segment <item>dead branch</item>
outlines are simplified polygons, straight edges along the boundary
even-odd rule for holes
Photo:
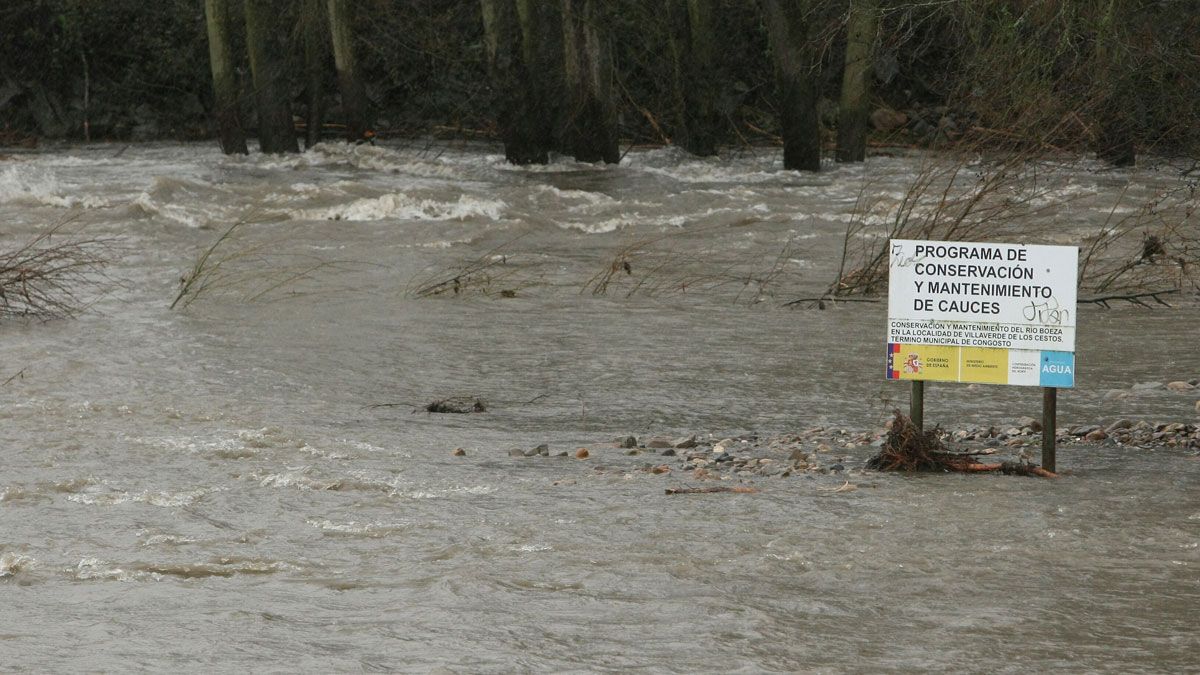
[[[716,487],[690,488],[667,488],[664,493],[668,495],[693,494],[724,493],[757,493],[758,489],[750,486],[720,486]]]
[[[1078,303],[1085,304],[1098,304],[1106,308],[1110,307],[1108,301],[1127,301],[1148,308],[1151,306],[1142,301],[1146,298],[1150,298],[1158,304],[1168,307],[1172,306],[1163,300],[1159,296],[1180,293],[1179,289],[1164,289],[1139,293],[1121,294],[1114,294],[1089,298],[1082,298],[1077,300]]]

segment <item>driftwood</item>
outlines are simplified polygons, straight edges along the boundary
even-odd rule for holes
[[[716,487],[690,488],[667,488],[664,493],[668,495],[691,494],[726,493],[757,493],[758,489],[750,486],[720,486]]]
[[[1029,463],[1010,462],[985,464],[977,461],[977,456],[988,452],[953,452],[939,438],[939,429],[935,428],[927,431],[918,429],[909,418],[896,411],[884,443],[878,454],[867,461],[866,468],[884,471],[937,471],[971,473],[976,472],[999,472],[1011,475],[1020,475],[1056,478],[1056,474]]]

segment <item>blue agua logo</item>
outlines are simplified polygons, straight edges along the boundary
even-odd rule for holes
[[[1040,370],[1039,385],[1045,387],[1059,387],[1068,388],[1074,386],[1074,373],[1075,369],[1074,354],[1070,352],[1063,352],[1043,351],[1040,355]]]

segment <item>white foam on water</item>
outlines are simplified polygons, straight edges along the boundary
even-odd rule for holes
[[[86,195],[64,196],[65,190],[55,174],[48,170],[25,166],[10,166],[0,171],[0,204],[7,203],[38,205],[66,208],[101,208],[109,205],[107,200],[95,195]]]
[[[0,578],[14,577],[19,573],[30,570],[36,565],[37,561],[31,557],[11,552],[0,554]]]
[[[510,551],[521,552],[541,552],[554,550],[552,546],[543,544],[528,544],[524,545],[508,547]]]
[[[464,220],[475,218],[499,219],[508,205],[503,201],[484,199],[463,194],[455,201],[444,201],[414,198],[403,193],[389,193],[378,197],[358,199],[347,203],[325,208],[292,210],[287,212],[291,218],[299,220],[328,220],[373,221],[388,219],[441,221],[450,220]]]
[[[201,496],[224,488],[200,489],[182,492],[148,491],[133,493],[123,491],[104,493],[79,493],[68,495],[67,500],[86,505],[112,506],[129,503],[143,503],[154,506],[163,507],[175,507],[189,505]]]
[[[455,495],[463,494],[472,495],[487,495],[496,492],[497,488],[485,485],[479,485],[475,486],[460,486],[438,490],[419,490],[408,493],[404,495],[412,499],[430,499],[443,498]]]
[[[141,543],[142,547],[165,546],[177,546],[195,543],[199,540],[193,538],[180,535],[158,534],[146,537]]]
[[[355,521],[337,523],[327,519],[320,520],[314,519],[307,519],[307,524],[325,532],[348,535],[360,535],[373,538],[383,537],[389,534],[405,530],[412,526],[408,523],[396,522],[383,522],[375,521],[362,523]]]

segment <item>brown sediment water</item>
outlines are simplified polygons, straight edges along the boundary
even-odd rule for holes
[[[784,433],[814,426],[877,429],[907,397],[904,386],[884,381],[884,304],[788,310],[783,301],[821,293],[837,270],[845,226],[866,180],[877,198],[899,202],[924,160],[920,154],[884,157],[811,175],[782,171],[772,149],[701,161],[669,150],[633,151],[615,168],[561,161],[539,169],[513,169],[491,147],[325,146],[297,157],[225,158],[208,145],[51,147],[0,166],[0,247],[19,242],[66,215],[113,244],[112,288],[74,321],[0,323],[0,382],[23,370],[0,389],[0,588],[5,597],[0,664],[28,670],[238,670],[281,667],[315,671],[449,669],[462,672],[650,669],[656,671],[1072,670],[1179,671],[1196,668],[1200,574],[1200,461],[1193,451],[1096,446],[1059,448],[1060,481],[953,475],[871,477],[876,487],[832,494],[833,477],[755,478],[756,494],[665,496],[679,478],[619,469],[627,459],[610,442],[625,435]],[[1200,378],[1196,307],[1079,307],[1077,388],[1059,392],[1059,428],[1117,420],[1196,421],[1196,394],[1133,385]],[[1147,200],[1169,177],[1112,173],[1075,161],[1044,168],[1059,228],[1040,243],[1076,244],[1108,223],[1116,193]],[[1040,409],[1039,389],[930,384],[926,423],[1005,426]],[[229,264],[242,275],[183,309],[167,309],[197,255],[237,219],[245,219],[237,245],[257,256]],[[660,272],[627,298],[643,269],[621,270],[606,296],[592,294],[587,282],[611,266],[616,251],[645,241]],[[426,299],[410,291],[467,263],[492,259],[489,281]],[[328,264],[249,302],[272,266]],[[422,407],[455,396],[486,401],[486,413],[428,414]],[[755,287],[712,279],[777,269],[758,303]],[[509,457],[544,442],[572,457]],[[855,467],[873,453],[864,447],[844,452]]]

